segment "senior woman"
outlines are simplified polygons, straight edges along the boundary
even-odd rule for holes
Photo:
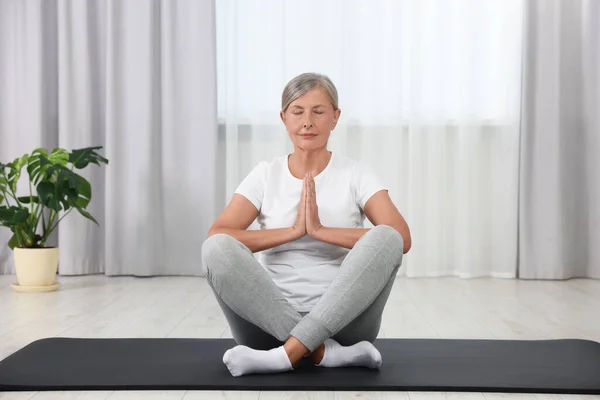
[[[257,164],[240,184],[228,205],[214,223],[202,248],[202,260],[207,279],[228,322],[237,345],[224,354],[223,361],[233,376],[257,373],[276,373],[294,369],[301,359],[308,357],[318,366],[327,367],[353,366],[379,369],[382,362],[380,353],[372,344],[379,332],[382,314],[404,254],[411,248],[411,236],[406,222],[391,200],[386,188],[368,166],[328,150],[328,140],[340,117],[337,90],[329,78],[320,74],[306,73],[293,78],[284,88],[280,115],[294,147],[293,153]],[[261,230],[247,230],[255,219],[259,222]],[[374,228],[362,228],[365,217],[370,220]],[[253,255],[260,252],[258,261]]]

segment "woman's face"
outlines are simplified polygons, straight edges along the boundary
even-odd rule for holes
[[[325,92],[318,88],[315,88],[299,97],[289,105],[285,112],[281,112],[281,118],[295,147],[305,150],[312,150],[325,147],[329,138],[331,130],[334,128],[339,118],[340,110],[334,110],[333,106]]]

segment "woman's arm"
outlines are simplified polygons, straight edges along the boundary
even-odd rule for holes
[[[213,224],[208,233],[209,237],[213,235],[223,233],[231,236],[247,246],[253,253],[262,251],[268,249],[296,240],[305,235],[305,226],[276,229],[256,230],[249,230],[247,229],[258,216],[258,210],[248,199],[243,196],[238,194],[234,194],[233,198],[226,208]]]
[[[321,226],[310,236],[316,240],[350,249],[352,249],[358,240],[371,229],[365,228],[333,228]]]
[[[409,228],[405,220],[391,200],[387,191],[382,190],[374,194],[367,202],[364,209],[366,215],[369,220],[374,226],[381,225],[387,225],[397,230],[403,238],[404,246],[403,253],[407,253],[411,247],[411,236]],[[316,240],[351,249],[356,243],[370,229],[356,228],[332,228],[320,226],[311,236]]]

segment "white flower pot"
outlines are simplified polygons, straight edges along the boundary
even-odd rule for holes
[[[59,247],[53,247],[51,248],[14,248],[14,257],[17,279],[17,283],[11,286],[16,290],[22,292],[44,292],[57,290],[59,286],[55,279],[57,273],[59,257]]]

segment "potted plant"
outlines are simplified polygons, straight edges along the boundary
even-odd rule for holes
[[[31,154],[26,154],[7,164],[0,163],[0,225],[9,228],[13,234],[7,245],[13,250],[17,279],[17,283],[12,285],[15,290],[26,292],[52,291],[58,289],[58,284],[55,280],[58,267],[59,247],[45,245],[48,239],[58,225],[71,211],[76,210],[84,217],[99,224],[86,210],[92,198],[91,184],[74,170],[85,169],[90,164],[108,164],[108,160],[95,152],[103,146],[97,146],[69,151],[61,148],[55,148],[50,152],[44,148],[35,149]],[[24,167],[28,176],[28,195],[17,196],[19,178],[24,175]]]

